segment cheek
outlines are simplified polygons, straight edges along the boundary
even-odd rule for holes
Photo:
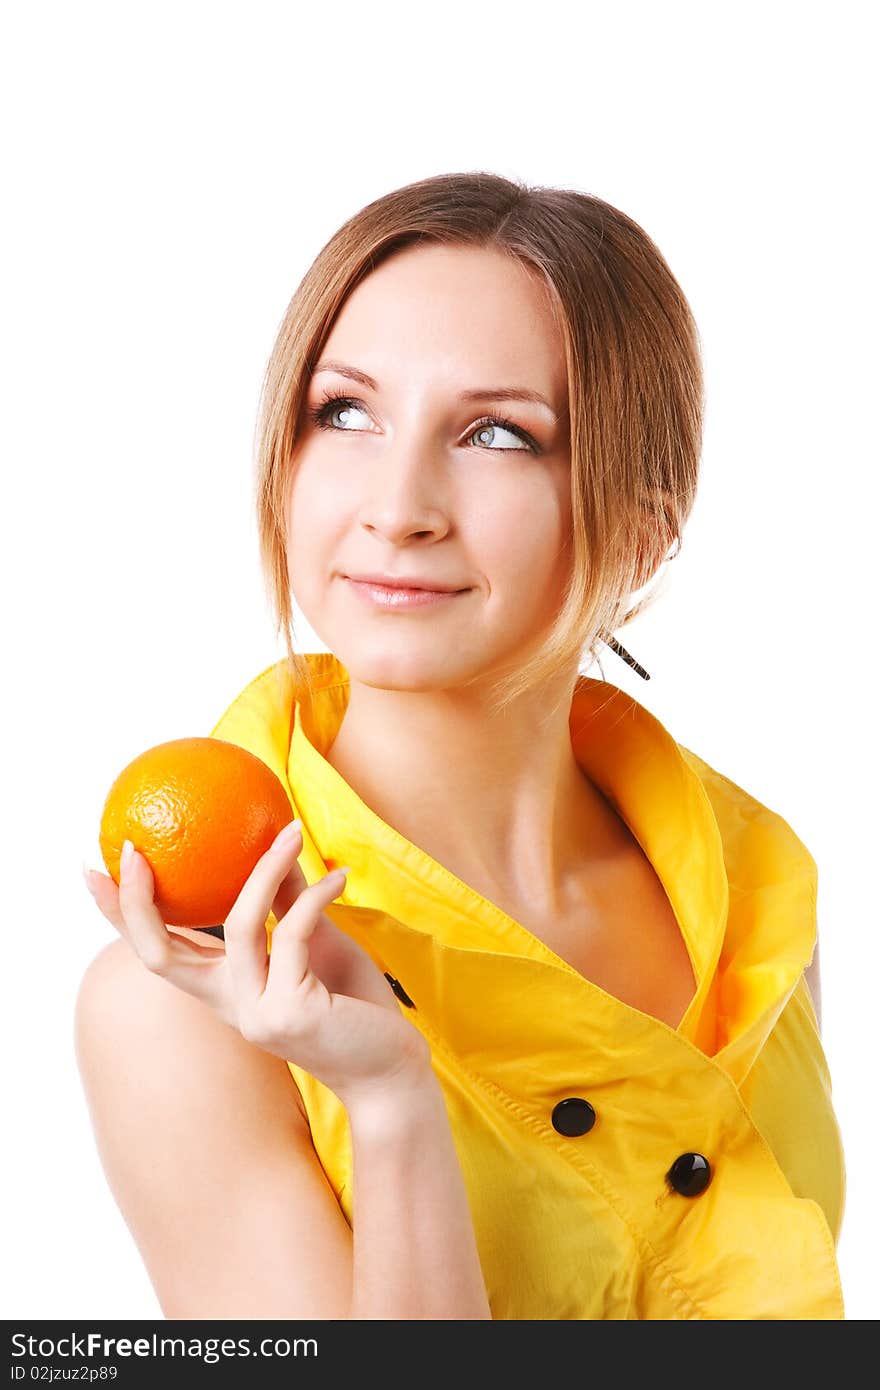
[[[319,569],[317,549],[320,535],[320,529],[309,521],[313,518],[317,499],[313,495],[307,479],[302,473],[297,473],[288,491],[285,513],[286,531],[286,553],[288,581],[295,600],[301,606],[311,606],[310,577]]]
[[[520,490],[490,499],[476,520],[472,534],[473,552],[485,566],[490,583],[494,574],[500,581],[503,577],[508,592],[520,596],[524,593],[540,599],[546,584],[557,585],[559,574],[566,571],[571,528],[570,503],[567,491],[546,486]]]
[[[334,497],[334,488],[324,485],[317,470],[306,467],[302,461],[288,489],[285,513],[289,570],[293,570],[298,556],[311,556],[318,553],[323,542],[331,540],[340,523],[340,512],[337,493]]]
[[[321,486],[321,474],[317,468],[309,466],[308,458],[304,455],[300,460],[288,489],[287,512],[289,524],[303,535],[309,531],[309,519],[317,515],[322,516],[328,507],[332,490]]]

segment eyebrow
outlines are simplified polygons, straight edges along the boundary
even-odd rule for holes
[[[525,387],[496,387],[492,388],[474,388],[460,393],[459,400],[464,401],[491,400],[519,400],[533,403],[545,408],[556,421],[560,418],[549,401],[538,392]],[[379,389],[376,381],[364,372],[348,364],[333,360],[323,360],[313,369],[312,376],[324,371],[334,371],[359,383],[374,391]]]

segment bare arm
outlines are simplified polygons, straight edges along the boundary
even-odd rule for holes
[[[416,1087],[350,1112],[353,1163],[354,1289],[351,1317],[355,1319],[466,1320],[491,1318],[466,1191],[439,1082],[431,1069]]]
[[[411,1084],[351,1117],[354,1164],[354,1234],[346,1220],[315,1153],[301,1098],[285,1062],[249,1042],[196,1000],[146,969],[124,941],[105,947],[86,970],[76,1002],[75,1049],[100,1155],[111,1191],[142,1255],[163,1311],[167,1318],[490,1318],[462,1177],[438,1081],[431,1070],[415,1094]]]

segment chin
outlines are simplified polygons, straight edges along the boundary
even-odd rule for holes
[[[363,651],[358,644],[328,643],[353,680],[371,688],[414,692],[429,692],[457,686],[480,675],[484,668],[484,658],[469,661],[460,650],[454,653],[435,643],[420,651],[410,638],[405,648],[398,651],[372,643]]]

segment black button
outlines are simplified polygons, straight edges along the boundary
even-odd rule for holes
[[[390,985],[396,997],[407,1007],[414,1008],[414,1004],[400,983],[389,972],[383,972]]]
[[[711,1181],[712,1171],[709,1163],[706,1158],[697,1153],[690,1152],[682,1155],[675,1161],[666,1176],[667,1180],[675,1191],[687,1197],[695,1197],[705,1191]]]
[[[559,1102],[554,1108],[552,1114],[552,1122],[557,1131],[568,1136],[578,1136],[589,1132],[595,1124],[596,1114],[592,1105],[583,1098],[571,1097]]]

